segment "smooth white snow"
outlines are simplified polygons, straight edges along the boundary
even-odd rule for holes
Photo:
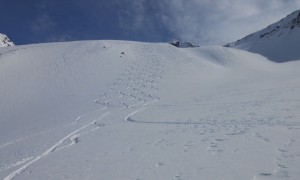
[[[118,41],[87,41],[85,42],[55,43],[12,47],[0,49],[0,179],[128,179],[204,179],[208,180],[223,179],[300,179],[300,80],[299,61],[276,64],[259,55],[240,50],[215,46],[189,49],[180,49],[167,44]]]
[[[261,54],[266,57],[276,62],[283,62],[300,59],[300,10],[297,10],[286,17],[275,23],[270,25],[264,29],[261,30],[249,35],[242,39],[232,43],[229,43],[227,46],[239,49],[247,50],[248,51]]]

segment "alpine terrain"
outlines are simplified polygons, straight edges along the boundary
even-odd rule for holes
[[[277,62],[281,62],[293,60],[300,59],[300,45],[299,47],[300,41],[300,10],[297,10],[286,17],[275,23],[269,26],[264,29],[249,35],[235,42],[224,45],[227,47],[231,47],[246,50],[252,52],[261,54],[272,60]]]
[[[231,46],[247,47],[251,51],[259,47],[276,61],[281,62],[293,59],[294,61],[279,63],[274,62],[261,55],[237,49],[218,46],[212,46],[188,48],[178,48],[167,43],[146,43],[126,41],[85,41],[28,45],[0,48],[0,179],[10,180],[15,179],[61,179],[158,180],[203,179],[207,180],[224,179],[246,180],[271,179],[284,179],[299,180],[300,173],[300,51],[296,51],[298,39],[293,39],[299,32],[298,24],[285,28],[285,24],[298,15],[297,12],[284,19],[280,27],[276,29],[276,24],[269,26],[276,31],[259,38],[260,34],[254,33],[251,38],[245,39]],[[270,51],[269,44],[274,46],[273,55]],[[277,44],[283,41],[285,46]]]
[[[0,47],[3,47],[14,46],[14,43],[5,35],[0,33]]]

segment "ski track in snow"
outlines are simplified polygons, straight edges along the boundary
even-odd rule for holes
[[[160,90],[157,88],[158,80],[162,78],[164,70],[163,71],[164,66],[162,61],[149,49],[151,47],[143,46],[142,51],[137,48],[133,49],[136,56],[138,56],[138,61],[128,66],[121,75],[106,92],[100,93],[100,98],[95,98],[94,103],[104,106],[98,110],[80,115],[73,123],[66,125],[69,126],[78,123],[81,119],[104,110],[108,109],[108,112],[102,114],[99,120],[95,120],[83,126],[64,137],[42,154],[32,157],[23,159],[12,165],[6,167],[1,171],[4,171],[13,167],[26,163],[26,164],[21,167],[4,178],[4,180],[11,180],[22,173],[32,165],[32,164],[56,151],[76,144],[80,136],[93,131],[99,128],[98,122],[111,113],[113,113],[119,109],[132,109],[128,116],[124,117],[126,121],[130,122],[130,117],[140,111],[146,108],[146,106],[161,99],[154,94]],[[25,137],[2,145],[0,147],[1,148],[25,139],[29,137]],[[96,127],[85,132],[86,129],[95,125]],[[38,134],[46,133],[52,130],[47,130]],[[142,57],[150,57],[150,61],[147,61],[147,59]],[[133,110],[136,108],[142,108],[143,109]],[[145,56],[144,52],[148,53]]]
[[[215,122],[211,120],[209,122],[208,120],[201,122],[195,122],[187,120],[178,122],[174,121],[167,121],[159,120],[153,121],[137,120],[133,118],[133,116],[147,109],[147,105],[131,113],[125,117],[125,121],[133,123],[149,124],[168,125],[186,125],[190,126],[205,125],[212,127],[206,131],[202,135],[207,133],[211,134],[204,141],[210,140],[209,146],[207,146],[207,152],[212,155],[218,155],[224,151],[224,147],[222,147],[222,144],[236,135],[241,135],[254,130],[258,128],[263,126],[276,127],[281,126],[289,128],[300,128],[300,122],[295,122],[273,121],[273,118],[268,119],[264,120],[253,121],[247,122],[249,121],[223,121]],[[277,149],[280,153],[277,159],[278,162],[276,168],[275,166],[273,172],[263,172],[254,177],[254,179],[263,178],[274,177],[274,175],[281,178],[290,178],[289,171],[288,165],[284,165],[285,160],[297,159],[296,162],[299,162],[300,157],[299,150],[294,150],[294,154],[288,153],[292,147],[297,141],[291,138],[290,142],[281,149]],[[265,143],[269,143],[271,140],[257,132],[252,135],[258,139]],[[247,102],[225,103],[225,105],[232,105],[249,104],[253,103],[256,104],[265,103],[265,101],[257,101],[253,102],[245,101]],[[183,146],[183,151],[187,152],[192,149],[195,149],[196,146],[194,142],[191,142]],[[214,135],[218,129],[223,129],[226,133],[225,137],[219,138]],[[158,106],[167,107],[186,107],[190,105],[152,105],[152,107]],[[181,172],[177,175],[175,175],[173,179],[180,179]],[[191,106],[201,106],[204,104],[194,104]],[[296,102],[300,100],[289,100],[289,102]],[[235,152],[239,151],[239,148],[232,151]],[[279,103],[283,101],[274,101],[275,103]],[[299,146],[294,146],[294,148],[299,147]],[[274,102],[269,101],[270,104]],[[159,101],[159,98],[155,99]],[[297,171],[293,173],[297,173]],[[163,164],[162,162],[159,163]]]
[[[31,135],[16,139],[16,140],[11,141],[4,144],[0,145],[0,149],[14,144],[28,139],[31,138],[39,136],[43,134],[46,134],[54,131],[55,130],[66,128],[72,126],[76,124],[83,118],[102,111],[108,108],[106,106],[102,108],[101,109],[86,113],[79,116],[77,118],[75,121],[69,124],[67,124],[58,128],[50,129],[33,134],[31,134]]]
[[[20,168],[3,179],[5,180],[9,180],[13,179],[18,175],[25,171],[28,167],[37,161],[47,156],[51,153],[55,152],[55,151],[72,145],[76,143],[77,140],[76,140],[80,135],[80,131],[82,131],[88,127],[94,125],[97,121],[93,121],[83,126],[71,133],[66,136],[59,141],[46,151],[43,153],[37,156],[32,160],[27,163]],[[68,140],[70,139],[72,143],[69,145],[65,145],[67,146],[59,147]],[[102,115],[101,116],[98,121],[102,120],[102,118],[103,118],[109,114],[111,112],[107,112]]]
[[[101,116],[96,120],[90,121],[62,138],[56,143],[44,152],[33,157],[24,158],[1,169],[1,171],[5,171],[13,167],[22,166],[7,176],[4,180],[10,180],[20,175],[33,164],[38,161],[54,152],[67,148],[76,144],[81,136],[94,131],[105,125],[102,119],[108,119],[110,115],[116,114],[120,111],[125,111],[126,115],[118,119],[130,123],[175,126],[164,133],[169,134],[195,132],[199,134],[200,140],[191,140],[182,143],[182,153],[192,153],[197,150],[199,144],[205,144],[207,153],[212,156],[221,156],[226,150],[226,143],[241,135],[250,134],[247,138],[251,140],[258,141],[263,144],[268,144],[272,143],[272,139],[265,137],[265,134],[257,130],[260,127],[274,128],[278,127],[295,128],[300,128],[300,123],[296,122],[275,121],[273,118],[254,121],[238,120],[225,121],[205,118],[205,120],[183,119],[180,121],[165,120],[161,119],[148,120],[133,118],[140,113],[148,110],[151,108],[172,108],[176,111],[183,107],[194,107],[207,108],[213,112],[215,109],[211,108],[214,104],[203,103],[195,104],[172,104],[158,105],[153,103],[161,101],[157,94],[160,90],[158,85],[160,80],[164,78],[165,61],[151,50],[151,46],[143,45],[142,48],[132,47],[132,50],[137,59],[134,63],[128,65],[121,74],[105,92],[99,92],[99,97],[95,97],[93,103],[99,107],[98,110],[79,115],[77,119],[69,125],[73,125],[95,116]],[[273,172],[262,172],[252,178],[267,178],[276,175],[284,179],[289,179],[291,168],[290,162],[295,158],[295,163],[300,162],[300,156],[298,148],[300,144],[298,140],[291,138],[288,143],[281,146],[277,149],[276,165]],[[247,101],[241,101],[230,103],[225,102],[217,104],[221,110],[225,106],[224,113],[229,112],[236,107],[243,105],[253,106],[262,105],[266,101],[257,101],[253,102]],[[151,144],[156,148],[163,149],[173,145],[167,138],[159,138]],[[0,149],[23,140],[25,138],[21,138],[14,141],[9,142],[0,146]],[[180,171],[174,174],[173,179],[184,179],[184,173]],[[154,165],[158,169],[166,166],[165,162],[160,161]],[[231,153],[238,153],[241,149],[235,148]],[[143,152],[142,158],[147,157],[147,152]],[[202,173],[203,168],[198,168],[198,174]],[[255,115],[249,113],[249,117],[255,119]],[[134,151],[134,147],[130,147],[128,151]],[[279,103],[280,101],[270,102],[268,103]],[[294,102],[300,100],[290,100]]]
[[[1,172],[8,170],[19,165],[24,164],[24,163],[29,161],[35,157],[27,157],[29,158],[25,158],[18,161],[9,165],[4,168],[1,168],[0,171]]]

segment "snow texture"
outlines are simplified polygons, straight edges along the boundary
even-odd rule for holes
[[[0,47],[3,47],[14,46],[14,43],[5,35],[0,33]]]
[[[264,29],[249,35],[235,42],[224,45],[227,47],[231,47],[246,50],[252,52],[258,53],[276,62],[282,62],[300,59],[300,10],[297,10],[286,17]]]
[[[189,42],[182,42],[178,40],[173,40],[173,41],[168,44],[170,44],[176,47],[181,48],[188,48],[199,47],[199,45],[196,45]]]
[[[298,180],[300,175],[300,61],[277,63],[268,60],[263,56],[240,50],[218,46],[191,48],[177,48],[169,44],[155,43],[143,43],[123,41],[86,41],[82,42],[56,43],[0,48],[0,179],[107,179],[111,180],[128,179],[136,180],[169,179],[204,179],[208,180],[223,179],[285,179]]]

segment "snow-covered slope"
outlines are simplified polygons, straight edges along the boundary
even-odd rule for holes
[[[14,43],[5,35],[0,33],[0,47],[3,47],[14,46]]]
[[[235,42],[224,45],[227,47],[231,47],[245,50],[261,54],[272,60],[277,62],[281,62],[300,59],[300,10],[297,10],[286,17],[264,29],[249,35]]]
[[[0,50],[0,179],[108,179],[112,180],[127,179],[204,179],[208,180],[223,179],[300,179],[300,82],[299,61],[277,64],[269,61],[260,55],[234,49],[215,46],[209,47],[180,49],[168,44],[127,42],[123,41],[87,41],[85,42],[55,43],[4,48]]]

